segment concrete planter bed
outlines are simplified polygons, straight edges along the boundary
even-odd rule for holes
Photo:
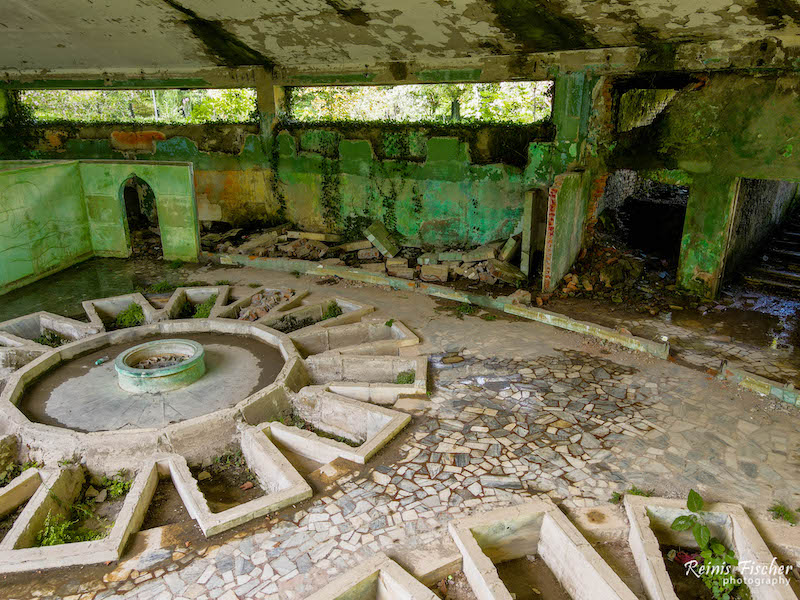
[[[16,511],[27,502],[34,494],[42,483],[42,478],[38,469],[33,468],[25,471],[19,475],[6,485],[0,489],[0,518],[4,519],[8,516]],[[10,529],[0,539],[0,546],[5,538]]]
[[[375,308],[352,300],[339,297],[333,297],[322,300],[315,299],[312,303],[304,301],[294,308],[280,312],[271,312],[266,317],[259,319],[260,323],[269,327],[290,333],[314,326],[321,327],[331,327],[360,321],[364,316],[375,310]],[[341,315],[323,318],[333,302],[341,310]]]
[[[562,512],[550,502],[534,501],[512,507],[474,515],[450,524],[449,530],[463,558],[463,571],[478,600],[512,600],[513,596],[500,577],[496,565],[534,555],[544,562],[568,596],[574,600],[637,600],[635,596]]]
[[[159,477],[170,477],[190,516],[195,519],[206,536],[211,536],[256,518],[264,516],[279,509],[311,497],[313,493],[311,488],[274,445],[270,439],[254,427],[242,432],[240,440],[242,453],[248,466],[256,476],[261,487],[265,493],[260,497],[219,512],[213,512],[190,470],[184,457],[173,454],[158,455],[154,460]]]
[[[141,293],[133,293],[114,297],[84,301],[82,304],[89,319],[90,324],[102,330],[106,330],[115,320],[117,316],[133,304],[138,304],[142,309],[144,317],[144,323],[149,324],[161,320],[161,312],[152,306]]]
[[[671,529],[671,525],[676,517],[690,514],[683,499],[678,500],[626,495],[624,504],[630,524],[629,542],[644,585],[651,600],[678,600],[661,554],[660,545],[679,546],[690,549],[698,548],[690,531],[679,532]],[[704,509],[702,514],[712,534],[735,553],[741,568],[747,564],[768,570],[774,559],[767,546],[741,505],[724,503],[710,503]],[[797,600],[787,579],[771,574],[743,573],[754,600]]]
[[[43,311],[41,311],[0,323],[0,332],[10,334],[16,338],[26,340],[33,343],[48,330],[56,333],[68,342],[77,340],[100,332],[101,328],[96,325],[92,325]],[[1,338],[0,345],[4,345]]]
[[[307,597],[306,600],[435,600],[438,597],[393,561],[383,554],[379,554],[350,570],[321,589]]]
[[[211,316],[215,318],[222,318],[240,320],[240,314],[242,310],[250,307],[253,303],[254,297],[260,294],[269,294],[277,292],[287,293],[291,293],[290,297],[283,300],[271,308],[270,307],[269,313],[286,311],[300,304],[303,298],[308,295],[308,291],[287,290],[259,287],[242,297],[228,304],[215,307],[212,311]]]
[[[420,342],[400,321],[358,322],[375,307],[337,298],[305,302],[308,292],[299,291],[256,322],[234,318],[257,291],[227,305],[231,290],[227,285],[176,289],[162,310],[156,310],[140,293],[84,301],[88,324],[40,312],[0,324],[0,387],[0,419],[4,434],[15,436],[22,451],[16,460],[37,461],[45,466],[28,470],[0,490],[0,516],[15,515],[0,543],[0,574],[116,561],[130,536],[141,528],[157,489],[160,481],[169,478],[174,486],[170,501],[180,501],[208,537],[311,497],[314,491],[278,448],[285,448],[289,457],[305,457],[322,465],[339,458],[363,465],[411,421],[407,414],[370,404],[369,400],[389,402],[399,394],[425,392],[427,375],[427,359],[398,357],[399,349]],[[48,514],[69,514],[90,497],[85,472],[112,473],[138,465],[129,493],[110,509],[118,511],[104,538],[35,548]],[[248,471],[236,472],[260,489],[227,503],[212,487],[226,478],[198,486],[204,464],[237,445]],[[137,384],[130,393],[118,384],[115,362],[146,380],[180,372],[198,354],[196,344],[202,346],[208,372],[185,388],[143,394]],[[146,395],[151,403],[175,401],[179,393],[190,394],[193,401],[181,419],[170,418],[151,426],[141,420],[122,423],[102,420]],[[291,338],[264,323],[287,314],[321,316],[331,301],[336,301],[343,314],[316,323],[297,332],[317,354],[306,362]],[[251,364],[236,357],[239,349],[256,352],[259,362],[252,383],[233,369],[236,382],[219,392],[214,373]],[[198,305],[217,294],[211,312],[221,318],[176,318],[187,303]],[[144,324],[107,331],[118,315],[133,305],[141,306]],[[47,328],[69,340],[56,348],[32,340]],[[306,430],[283,425],[279,421],[293,415]],[[312,384],[335,374],[324,382],[341,388],[344,394]],[[80,378],[90,375],[104,382],[110,373],[114,383],[92,384]],[[22,402],[37,401],[48,410],[39,414]],[[82,466],[55,470],[47,469],[59,463]],[[222,346],[215,363],[211,362],[214,345]],[[187,348],[170,346],[175,339],[187,341]],[[48,383],[47,379],[69,363],[69,368]],[[414,381],[396,384],[399,373]],[[241,397],[230,391],[244,385]],[[391,579],[391,567],[380,577]],[[267,373],[269,363],[276,371]]]
[[[176,319],[180,318],[185,309],[187,304],[194,308],[210,299],[212,296],[217,295],[209,316],[212,316],[227,304],[230,294],[230,287],[226,285],[221,286],[185,287],[180,287],[175,290],[162,311],[166,318],[171,319]]]
[[[314,384],[326,384],[327,389],[338,394],[367,402],[386,405],[393,404],[400,395],[425,395],[427,391],[427,357],[408,358],[375,356],[369,357],[340,354],[323,354],[310,357],[305,361]],[[396,383],[400,375],[410,373],[414,380],[407,383]]]
[[[344,325],[335,328],[325,327],[311,327],[288,334],[305,356],[315,355],[325,352],[331,352],[369,356],[370,355],[397,355],[400,348],[418,344],[420,339],[402,323],[396,320],[390,321],[377,320]]]
[[[84,483],[83,469],[74,467],[43,475],[43,482],[35,491],[12,528],[0,543],[0,573],[24,572],[52,568],[98,564],[118,560],[130,536],[139,529],[152,493],[150,474],[142,470],[137,474],[107,535],[102,539],[49,546],[35,547],[36,537],[43,527],[48,515],[64,514],[66,509],[80,493]]]
[[[412,419],[407,414],[343,397],[318,387],[307,387],[291,400],[291,410],[316,428],[331,435],[343,437],[359,444],[357,448],[336,440],[318,436],[314,432],[283,424],[278,419],[262,429],[282,446],[297,454],[325,463],[340,457],[359,464],[364,464],[403,429]]]

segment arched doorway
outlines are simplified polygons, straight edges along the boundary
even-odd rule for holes
[[[158,219],[156,197],[151,187],[146,181],[135,175],[131,175],[122,185],[121,191],[124,204],[130,239],[132,256],[159,258],[163,256]]]

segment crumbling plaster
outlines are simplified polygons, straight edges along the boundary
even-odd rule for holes
[[[731,54],[754,39],[775,38],[786,49],[798,43],[797,11],[766,0],[713,0],[701,3],[684,0],[650,0],[635,2],[565,0],[557,3],[536,0],[457,0],[449,2],[410,1],[399,4],[390,0],[299,0],[216,3],[209,0],[143,0],[131,11],[128,5],[77,0],[70,3],[31,4],[22,0],[10,0],[0,20],[4,34],[0,43],[0,72],[36,73],[119,71],[131,73],[162,69],[190,71],[218,66],[268,65],[309,71],[313,65],[326,65],[328,70],[372,67],[377,63],[393,61],[445,64],[460,60],[512,55],[522,52],[541,52],[637,46],[649,47],[663,43],[724,43]]]

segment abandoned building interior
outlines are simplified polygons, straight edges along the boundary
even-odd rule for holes
[[[800,598],[800,221],[800,5],[793,0],[457,0],[391,2],[386,0],[109,0],[9,1],[0,20],[0,598],[267,600],[788,600]]]

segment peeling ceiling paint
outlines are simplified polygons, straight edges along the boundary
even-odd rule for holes
[[[647,43],[672,42],[748,42],[772,37],[794,46],[800,39],[800,3],[796,0],[576,0],[266,0],[34,0],[6,0],[0,18],[0,71],[57,73],[86,71],[166,69],[184,70],[247,64],[275,65],[297,70],[314,65],[369,65],[386,61],[427,62],[432,64],[520,53],[643,45],[642,31],[647,31]]]

